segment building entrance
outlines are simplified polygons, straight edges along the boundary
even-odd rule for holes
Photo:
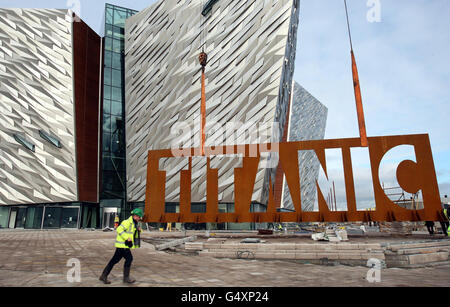
[[[15,229],[13,228],[15,228],[17,212],[17,208],[12,208],[10,213],[9,222],[9,226],[8,224],[9,228]]]
[[[12,207],[11,210],[9,220],[9,228],[24,228],[25,224],[27,207]]]
[[[117,214],[117,208],[104,208],[103,211],[102,228],[107,228],[105,227],[114,228],[114,219]]]

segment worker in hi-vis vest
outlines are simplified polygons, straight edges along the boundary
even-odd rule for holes
[[[99,279],[106,284],[112,283],[107,278],[114,266],[116,264],[123,258],[125,258],[124,270],[123,273],[123,283],[133,283],[136,281],[130,278],[130,274],[131,264],[133,260],[131,249],[140,248],[140,234],[141,230],[137,223],[143,218],[143,211],[138,208],[132,211],[130,217],[122,222],[117,229],[117,233],[115,245],[116,250],[114,255],[105,268]]]
[[[443,212],[445,217],[447,220],[448,221],[441,222],[441,224],[442,230],[445,236],[448,236],[448,234],[450,231],[450,226],[448,212],[448,204],[444,204],[443,206],[444,206]]]

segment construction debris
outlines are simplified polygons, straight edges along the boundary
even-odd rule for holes
[[[239,243],[261,243],[261,240],[256,238],[246,238],[240,241],[242,242]]]
[[[381,222],[379,228],[381,233],[390,233],[395,234],[408,235],[412,234],[412,231],[423,228],[424,224],[423,222]]]
[[[313,233],[311,236],[314,241],[328,241],[328,238],[325,232],[320,232],[322,233]]]
[[[326,241],[333,242],[348,241],[348,237],[347,232],[345,229],[340,229],[328,228],[323,232],[315,233],[311,235],[311,238],[315,241]]]
[[[165,243],[155,246],[155,249],[158,250],[158,251],[163,250],[183,244],[187,242],[191,242],[197,240],[197,236],[191,236],[189,237],[175,240]]]
[[[348,235],[346,230],[344,229],[337,229],[335,232],[337,237],[341,240],[339,241],[348,241]]]

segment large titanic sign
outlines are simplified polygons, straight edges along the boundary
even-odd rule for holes
[[[199,148],[183,149],[183,157],[188,160],[188,168],[180,171],[180,202],[179,213],[165,213],[165,195],[166,171],[159,170],[159,159],[176,158],[173,150],[153,150],[148,152],[148,164],[145,215],[145,222],[191,222],[195,223],[252,222],[309,222],[322,221],[335,222],[358,221],[436,221],[442,219],[440,199],[434,164],[428,134],[396,136],[368,137],[368,145],[372,174],[372,180],[376,206],[376,211],[358,211],[356,206],[355,187],[350,149],[361,147],[361,138],[291,142],[272,144],[206,147],[203,155]],[[347,211],[330,211],[321,191],[316,181],[319,211],[310,212],[302,211],[298,154],[299,150],[314,150],[326,173],[325,149],[340,149],[342,152],[347,204]],[[250,212],[250,208],[255,181],[261,156],[271,152],[278,152],[280,161],[296,212],[277,212],[271,183],[266,212]],[[396,171],[398,183],[403,190],[413,194],[421,190],[423,198],[423,209],[411,210],[400,207],[391,201],[385,193],[381,185],[379,175],[380,164],[385,154],[399,145],[410,145],[414,147],[416,161],[406,160],[400,163]],[[210,160],[214,155],[232,154],[243,154],[242,167],[234,168],[234,191],[235,213],[220,213],[218,209],[218,170],[210,167]],[[203,157],[207,158],[206,183],[206,213],[191,213],[191,193],[192,157]]]

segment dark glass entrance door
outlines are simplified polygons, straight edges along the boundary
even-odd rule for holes
[[[63,208],[62,211],[62,228],[77,228],[78,226],[78,221],[79,209],[78,207],[76,208]]]
[[[18,208],[17,210],[16,221],[15,228],[24,228],[25,225],[26,215],[27,208]]]
[[[43,228],[48,229],[56,228],[60,228],[61,226],[61,222],[62,208],[60,207],[46,207],[45,210],[45,214],[44,219]]]

